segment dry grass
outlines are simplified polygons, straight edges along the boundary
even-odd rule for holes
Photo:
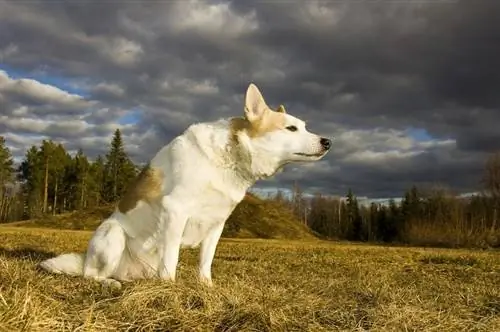
[[[405,243],[410,243],[416,246],[425,246],[446,247],[457,248],[461,247],[474,248],[500,248],[500,228],[490,228],[477,225],[473,227],[451,221],[447,223],[441,223],[425,222],[414,220],[405,228],[403,235]]]
[[[305,242],[274,240],[221,240],[213,267],[215,287],[203,288],[195,281],[197,250],[182,251],[178,282],[173,284],[156,280],[126,283],[121,291],[112,292],[91,281],[71,277],[48,275],[34,268],[37,262],[54,254],[74,250],[83,251],[90,232],[13,227],[2,226],[0,232],[0,331],[110,331],[121,330],[144,331],[443,331],[500,331],[500,256],[498,252],[442,249],[402,248],[309,241]]]

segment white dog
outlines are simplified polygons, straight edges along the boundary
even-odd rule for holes
[[[160,150],[131,186],[118,204],[113,214],[98,227],[90,241],[86,254],[64,254],[41,262],[40,266],[49,272],[83,276],[97,280],[109,286],[120,287],[120,281],[157,277],[174,282],[181,246],[195,247],[200,244],[199,276],[202,282],[211,285],[211,267],[217,245],[227,218],[249,189],[257,180],[270,177],[288,163],[320,160],[332,146],[330,140],[308,132],[303,121],[286,113],[282,105],[275,112],[269,108],[255,84],[250,84],[245,95],[245,116],[191,125],[186,131]]]

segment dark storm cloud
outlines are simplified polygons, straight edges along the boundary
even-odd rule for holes
[[[256,82],[272,107],[282,102],[290,112],[307,120],[309,128],[324,135],[339,137],[325,163],[297,168],[261,185],[289,186],[297,177],[309,189],[343,194],[349,186],[362,196],[394,196],[413,183],[441,182],[461,191],[476,190],[485,153],[499,149],[500,97],[500,21],[495,17],[500,10],[500,1],[472,1],[354,2],[332,1],[284,2],[150,1],[144,3],[108,1],[94,2],[0,1],[0,60],[11,67],[31,71],[40,70],[63,77],[86,93],[84,100],[61,108],[62,94],[57,94],[54,100],[43,100],[26,89],[0,90],[1,114],[14,118],[0,120],[0,129],[13,134],[31,130],[30,134],[55,135],[72,147],[83,146],[92,156],[105,150],[104,142],[117,126],[116,122],[130,111],[141,112],[137,125],[124,127],[131,152],[136,160],[151,158],[156,150],[193,122],[241,114],[243,94],[250,80]],[[407,127],[426,129],[435,139],[426,145],[408,137]],[[81,127],[83,138],[76,142],[76,129]]]

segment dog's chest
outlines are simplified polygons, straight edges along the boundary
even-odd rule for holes
[[[244,197],[244,190],[241,194],[239,191],[232,193],[228,191],[225,192],[209,185],[201,192],[200,196],[195,198],[196,203],[191,211],[183,233],[182,244],[185,246],[196,246],[215,228],[225,223],[227,219],[238,203]]]

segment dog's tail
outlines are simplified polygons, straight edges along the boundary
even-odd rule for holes
[[[49,272],[59,274],[65,274],[75,276],[82,276],[85,258],[85,253],[69,253],[67,254],[63,254],[56,257],[45,260],[39,263],[39,267]]]

